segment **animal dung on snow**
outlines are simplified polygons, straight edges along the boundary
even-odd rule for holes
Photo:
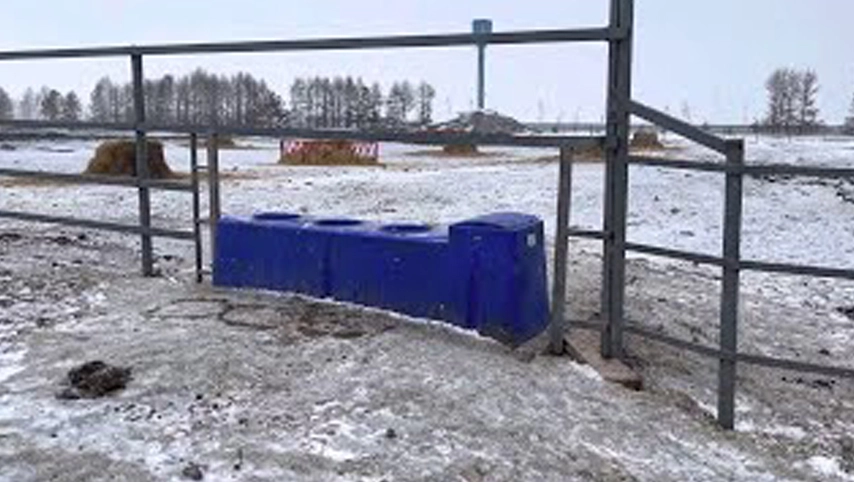
[[[131,378],[131,369],[111,365],[99,360],[84,363],[69,370],[65,383],[66,387],[56,395],[59,399],[99,398],[119,390],[124,389]]]

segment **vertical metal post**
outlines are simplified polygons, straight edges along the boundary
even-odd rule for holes
[[[628,152],[630,121],[628,106],[631,95],[631,70],[634,0],[611,0],[611,28],[626,31],[626,37],[609,41],[609,68],[605,155],[606,163],[604,215],[603,226],[606,234],[603,251],[602,302],[601,310],[606,321],[605,328],[602,333],[601,352],[604,357],[623,357],[623,324],[624,312],[626,220],[628,200]]]
[[[560,159],[558,193],[554,259],[552,294],[552,312],[550,326],[550,352],[555,355],[560,355],[564,353],[564,338],[567,329],[565,317],[567,267],[568,261],[568,235],[571,211],[572,173],[573,150],[563,146],[560,150]]]
[[[138,187],[140,227],[144,230],[141,236],[142,266],[142,276],[153,276],[154,272],[153,265],[153,251],[152,238],[150,233],[151,221],[150,193],[148,185],[149,176],[148,155],[148,150],[145,127],[145,106],[143,76],[143,63],[141,54],[132,54],[131,59],[136,144],[135,167]]]
[[[475,19],[472,24],[473,35],[477,38],[478,58],[478,109],[482,111],[485,107],[485,55],[487,42],[485,37],[492,33],[493,25],[491,20],[485,19]]]
[[[200,208],[199,178],[198,175],[198,135],[195,133],[190,133],[190,159],[191,175],[192,197],[193,230],[195,254],[195,274],[197,283],[203,282],[203,253],[201,233]]]
[[[218,221],[221,215],[220,204],[219,165],[219,138],[218,134],[214,132],[209,135],[207,140],[208,144],[207,149],[207,162],[209,193],[209,216],[210,238],[210,247],[211,259],[215,259],[216,253],[216,236]]]
[[[486,45],[482,43],[478,45],[478,110],[485,110],[485,55]]]
[[[719,363],[718,422],[724,429],[733,429],[735,420],[736,359],[739,309],[740,267],[740,240],[741,236],[743,192],[742,188],[743,174],[740,170],[733,170],[726,173],[724,220],[722,293],[720,311],[720,346],[722,353]],[[744,145],[742,140],[730,140],[726,142],[727,150],[727,163],[733,167],[741,167],[744,162]]]

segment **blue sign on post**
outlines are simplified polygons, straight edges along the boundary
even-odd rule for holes
[[[491,20],[487,19],[475,19],[472,23],[472,29],[474,34],[488,34],[492,33],[493,24]]]

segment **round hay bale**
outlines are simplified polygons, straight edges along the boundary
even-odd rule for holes
[[[576,150],[575,153],[576,158],[581,161],[596,162],[604,162],[605,158],[605,151],[603,147],[596,145],[598,146],[593,146],[581,148]]]
[[[660,142],[658,134],[655,130],[642,129],[637,131],[634,133],[630,142],[630,148],[645,150],[654,150],[663,149],[664,145]]]
[[[443,146],[443,153],[447,155],[460,156],[475,156],[479,154],[478,147],[472,144],[452,144]]]
[[[136,142],[131,140],[115,140],[102,143],[96,150],[95,155],[90,161],[85,171],[86,174],[91,174],[121,176],[136,176]],[[174,174],[164,159],[163,144],[159,141],[147,140],[147,148],[149,177],[157,179],[169,178]]]

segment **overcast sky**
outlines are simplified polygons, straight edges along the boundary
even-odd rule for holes
[[[819,75],[821,116],[830,123],[842,122],[854,93],[854,0],[636,0],[636,38],[633,76],[635,98],[679,115],[687,104],[694,122],[748,122],[764,114],[764,79],[777,66],[815,69]],[[185,42],[453,32],[469,31],[472,18],[493,18],[496,31],[605,25],[609,0],[426,0],[422,1],[354,0],[271,1],[265,0],[4,0],[0,6],[0,50],[35,48]],[[475,51],[470,48],[333,53],[240,55],[157,58],[146,61],[146,74],[185,73],[198,65],[223,74],[243,69],[265,78],[277,91],[285,93],[294,75],[352,75],[387,84],[396,79],[425,80],[435,85],[438,93],[435,109],[439,118],[472,107],[475,97]],[[494,47],[488,53],[487,105],[525,120],[600,120],[604,107],[605,49],[602,45],[562,45]],[[75,88],[86,98],[93,85],[103,74],[125,81],[129,76],[129,62],[124,59],[0,63],[0,85],[17,97],[28,86],[48,85],[64,91]]]

